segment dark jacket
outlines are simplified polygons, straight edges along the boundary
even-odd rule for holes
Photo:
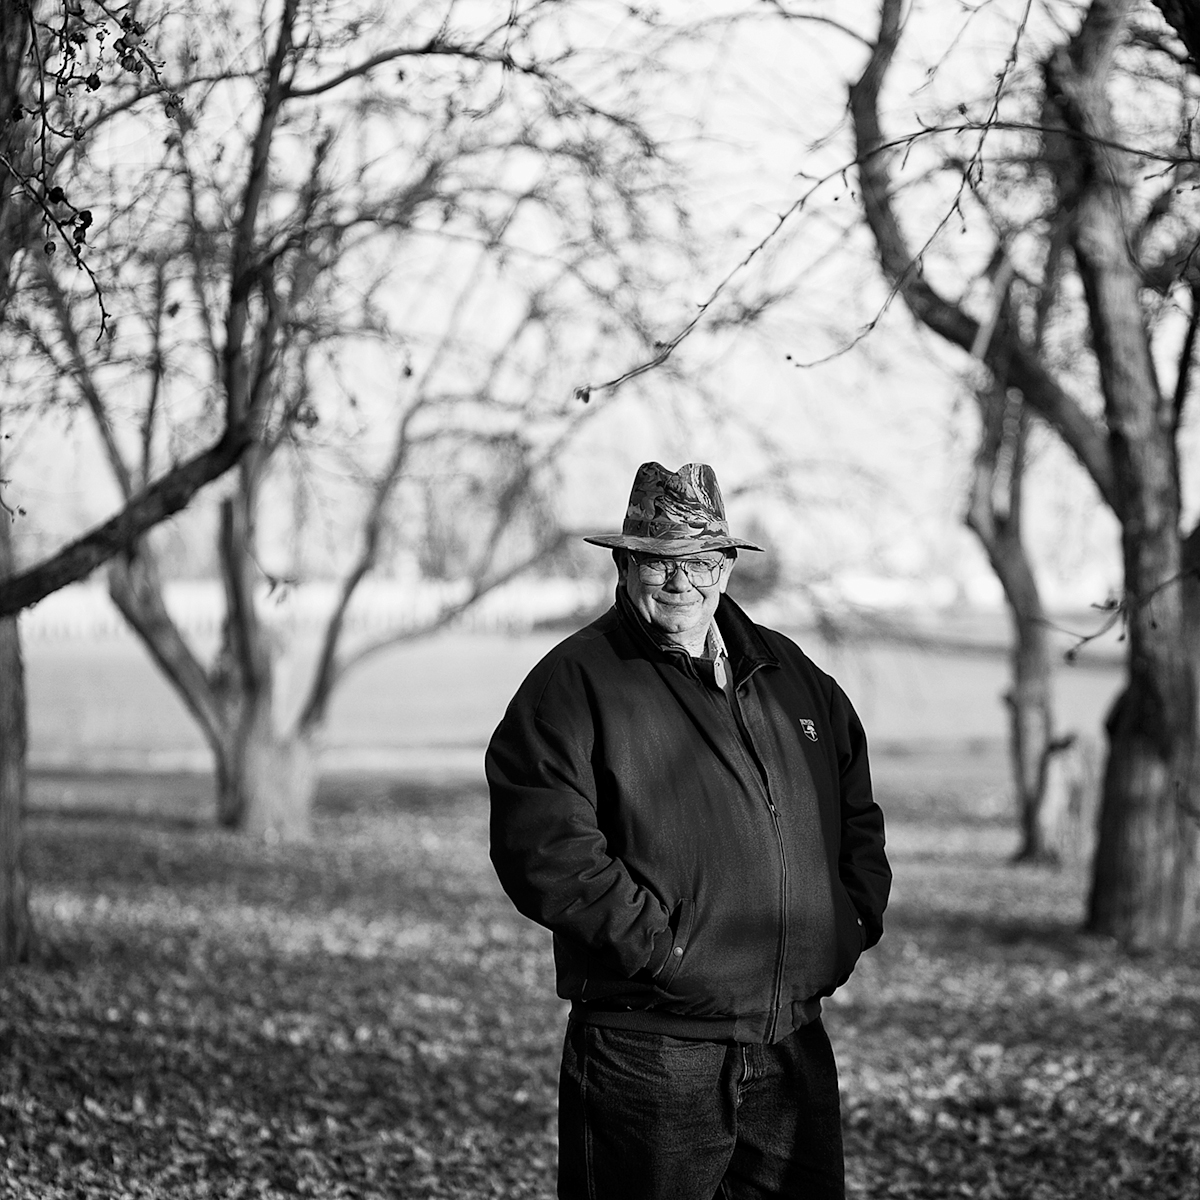
[[[865,735],[842,689],[788,638],[752,623],[734,602],[722,596],[716,618],[730,655],[732,699],[687,654],[658,647],[620,589],[615,608],[553,649],[523,682],[489,744],[485,763],[491,798],[491,856],[500,881],[519,911],[553,931],[559,993],[582,1019],[696,1037],[753,1042],[778,1040],[820,1013],[819,1001],[847,979],[861,951],[879,940],[891,876],[884,852],[883,817],[872,796]]]

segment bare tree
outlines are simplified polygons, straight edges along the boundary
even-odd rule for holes
[[[1057,863],[1058,849],[1048,840],[1044,809],[1051,795],[1051,758],[1070,746],[1074,737],[1054,734],[1053,662],[1050,629],[1035,572],[1023,536],[1024,485],[1031,420],[1018,394],[983,384],[975,391],[982,427],[974,459],[965,520],[979,540],[1002,587],[1013,629],[1010,657],[1010,687],[1005,696],[1009,719],[1009,751],[1021,839],[1013,861]]]
[[[20,640],[15,618],[0,619],[0,970],[27,956],[32,930],[21,858],[21,819],[26,787],[25,740],[25,700]],[[13,5],[0,8],[0,106],[10,113],[17,100],[27,44],[28,26]],[[14,203],[12,182],[8,170],[0,165],[0,326],[3,322],[12,284],[13,261],[18,247],[27,240],[19,206]],[[11,513],[4,497],[4,426],[0,422],[0,580],[13,571]],[[19,157],[24,142],[11,119],[0,125],[0,153],[8,163]]]
[[[1011,623],[1010,686],[1004,697],[1009,717],[1009,755],[1021,840],[1012,861],[1056,864],[1059,851],[1048,836],[1052,807],[1063,798],[1052,782],[1051,759],[1072,746],[1076,735],[1056,736],[1054,710],[1054,657],[1048,620],[1032,558],[1024,536],[1025,481],[1033,419],[1018,390],[1008,388],[1002,379],[985,369],[968,384],[981,420],[964,521],[977,537],[1002,588]],[[1015,317],[1013,290],[1015,267],[1005,248],[1011,238],[1002,214],[994,211],[977,188],[975,196],[988,216],[1001,251],[987,272],[992,304],[980,323],[970,354],[977,361],[985,356],[1003,310],[1010,323]],[[1033,340],[1044,349],[1051,296],[1045,295],[1036,311]]]
[[[68,120],[76,94],[110,87],[114,72],[132,79],[144,72],[158,83],[155,65],[142,42],[143,28],[128,14],[116,15],[99,5],[29,1],[0,5],[0,329],[4,328],[12,301],[31,259],[63,249],[77,266],[90,275],[103,326],[103,305],[98,282],[84,255],[92,214],[89,208],[72,204],[53,180],[54,166],[66,144],[74,140],[81,127]],[[0,969],[27,956],[34,939],[21,863],[21,817],[25,794],[26,706],[20,636],[15,616],[0,617]],[[5,480],[0,476],[0,592],[17,573],[11,523],[20,513],[20,505],[6,500]],[[0,410],[0,438],[9,436]],[[0,445],[0,463],[7,457]],[[109,41],[107,56],[101,43]]]
[[[958,118],[938,126],[942,136],[972,139],[970,152],[948,154],[940,161],[959,181],[952,191],[954,220],[966,219],[973,191],[990,189],[998,205],[1005,187],[1020,236],[1015,247],[995,246],[992,257],[1011,252],[1018,264],[1011,309],[1002,310],[982,356],[996,389],[1014,390],[1068,445],[1122,525],[1128,680],[1108,720],[1109,752],[1087,924],[1130,947],[1179,946],[1194,940],[1200,921],[1197,900],[1196,664],[1188,646],[1177,437],[1189,379],[1196,311],[1188,273],[1200,231],[1195,209],[1181,185],[1193,173],[1189,115],[1194,95],[1194,73],[1148,5],[1125,0],[1092,0],[1075,25],[1065,11],[1063,35],[1038,45],[1033,70],[1017,70],[1024,23],[994,91],[980,98],[965,97]],[[913,139],[888,139],[880,121],[880,97],[903,32],[900,0],[883,0],[878,38],[851,93],[862,206],[884,274],[915,316],[949,343],[969,352],[979,341],[981,319],[924,265],[934,252],[948,258],[935,230],[921,243],[905,231],[896,153]],[[1040,308],[1063,339],[1088,334],[1089,373],[1064,374],[1053,352],[1037,334]],[[1176,356],[1175,389],[1164,390],[1155,357],[1155,333],[1164,344],[1174,331],[1168,312],[1191,313]],[[1155,90],[1163,114],[1180,113],[1181,122],[1150,126],[1125,105],[1124,79]],[[1025,86],[1009,108],[1008,81],[1019,77]],[[1094,376],[1099,405],[1079,385]],[[1156,294],[1174,302],[1169,310],[1153,299]],[[913,136],[919,141],[938,135],[924,129]]]
[[[61,179],[76,151],[114,114],[137,108],[148,97],[164,100],[168,115],[180,115],[180,98],[162,83],[156,60],[148,53],[144,28],[126,8],[116,12],[95,0],[33,0],[5,6],[0,27],[4,40],[4,68],[0,75],[0,168],[4,301],[19,292],[17,266],[23,279],[39,254],[49,256],[60,244],[89,279],[101,331],[107,326],[103,287],[85,250],[94,221],[93,208],[75,202]],[[256,414],[240,397],[223,411],[223,424],[212,443],[147,482],[108,520],[76,537],[43,560],[0,579],[0,614],[10,616],[64,585],[82,577],[164,519],[184,508],[197,491],[229,468],[249,444]],[[258,200],[250,194],[244,216],[253,225]],[[284,25],[294,21],[295,5],[285,5]],[[244,349],[235,343],[230,350],[235,358]],[[278,94],[267,107],[278,107]],[[95,106],[85,103],[97,93]]]
[[[621,95],[616,109],[567,81],[585,73],[568,41],[548,60],[533,57],[554,33],[562,9],[534,3],[480,29],[434,28],[314,4],[303,41],[293,20],[237,30],[250,52],[224,64],[193,56],[179,66],[187,121],[139,187],[155,192],[152,220],[140,200],[109,223],[124,232],[106,259],[117,342],[90,343],[76,320],[86,297],[58,272],[46,268],[19,325],[26,344],[72,385],[93,420],[108,466],[127,506],[156,475],[165,451],[188,442],[234,394],[252,415],[251,432],[221,503],[217,555],[227,603],[221,645],[207,662],[169,615],[153,543],[138,538],[114,559],[109,576],[111,595],[199,724],[214,754],[220,820],[255,833],[288,838],[306,833],[315,785],[317,743],[334,687],[353,666],[396,640],[432,632],[558,545],[562,532],[538,498],[561,446],[596,410],[570,405],[563,367],[586,364],[599,345],[652,342],[645,301],[681,223],[665,164]],[[357,509],[358,521],[341,521],[340,593],[319,638],[315,667],[298,708],[282,718],[271,635],[255,597],[263,580],[285,584],[295,577],[260,531],[268,495],[287,463],[298,472],[337,459],[357,482],[329,502]],[[446,508],[449,476],[470,476],[480,487],[459,564],[464,591],[421,625],[346,646],[345,625],[356,591],[400,526],[419,536],[428,522],[415,497],[432,494]],[[404,61],[402,78],[383,68]]]

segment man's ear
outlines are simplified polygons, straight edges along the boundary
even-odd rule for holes
[[[612,557],[617,569],[619,581],[623,582],[625,578],[625,570],[628,559],[628,554],[626,550],[619,548],[612,549]]]

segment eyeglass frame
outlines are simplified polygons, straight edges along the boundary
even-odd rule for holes
[[[728,562],[732,561],[733,556],[722,551],[713,551],[708,553],[720,555],[719,562],[714,563],[711,559],[697,556],[675,557],[668,556],[642,557],[635,551],[628,551],[631,564],[636,570],[640,581],[651,586],[662,586],[671,580],[679,570],[693,587],[711,587],[718,583]],[[708,577],[702,580],[693,577],[689,565],[708,568]],[[647,578],[644,570],[649,567],[662,567],[662,578]]]

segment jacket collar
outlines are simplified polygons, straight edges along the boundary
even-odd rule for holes
[[[779,667],[779,661],[772,653],[757,628],[742,609],[727,595],[722,595],[715,614],[715,620],[726,647],[735,685],[741,683],[761,667]],[[622,625],[630,632],[639,647],[647,657],[665,659],[689,673],[695,674],[690,657],[684,650],[663,644],[655,638],[650,626],[636,611],[624,587],[618,582],[616,589],[615,606]]]

